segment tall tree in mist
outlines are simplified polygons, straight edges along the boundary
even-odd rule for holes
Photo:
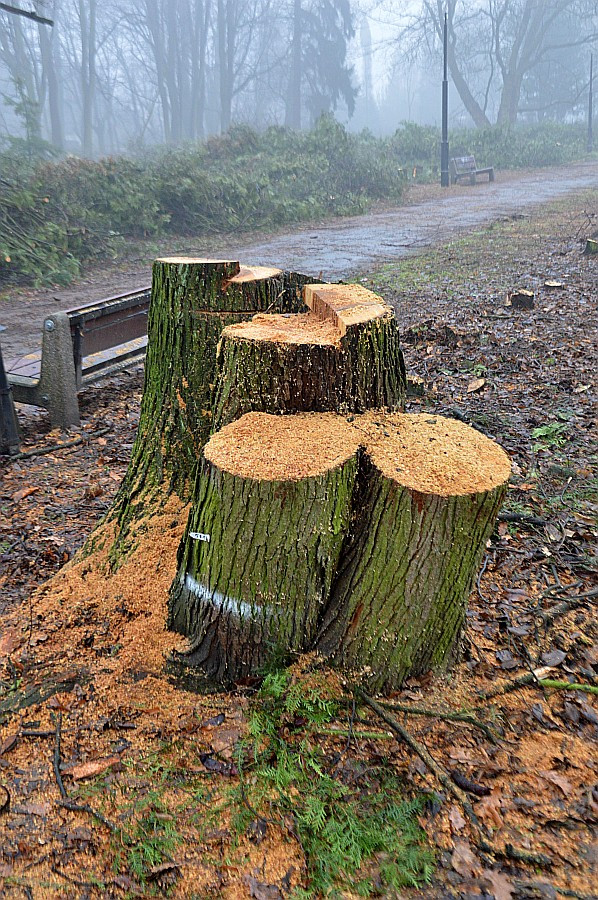
[[[292,5],[289,78],[285,116],[285,125],[297,129],[301,127],[303,105],[309,111],[312,124],[322,113],[333,111],[341,100],[345,102],[351,115],[354,109],[356,92],[352,79],[353,69],[347,62],[347,46],[354,33],[352,8],[349,0],[293,0]]]
[[[575,53],[597,39],[595,0],[486,0],[472,3],[465,0],[424,0],[411,16],[402,36],[405,43],[426,53],[433,47],[440,49],[445,8],[448,13],[448,60],[451,77],[462,102],[477,127],[488,127],[491,123],[491,109],[494,102],[498,124],[513,124],[517,119],[524,82],[549,56],[560,49]],[[573,35],[562,30],[572,16],[578,25]]]

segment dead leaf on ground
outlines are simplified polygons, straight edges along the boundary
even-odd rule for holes
[[[475,809],[478,817],[497,828],[500,828],[503,824],[503,819],[501,811],[501,804],[502,798],[499,791],[496,788],[490,795],[481,799],[476,805]]]
[[[486,382],[486,378],[475,378],[470,381],[467,387],[467,393],[471,393],[476,392],[480,390],[485,386]]]
[[[449,812],[449,819],[453,831],[458,832],[462,830],[466,824],[466,821],[462,814],[460,810],[457,806],[453,805]]]
[[[120,757],[116,755],[91,761],[76,765],[74,767],[65,769],[65,773],[70,775],[76,780],[84,780],[99,775],[120,762]]]
[[[18,503],[27,497],[40,490],[40,486],[28,486],[30,487],[20,489],[13,494],[12,498],[13,502]]]
[[[538,771],[538,775],[542,778],[550,782],[559,788],[565,797],[569,797],[573,791],[573,786],[570,780],[564,776],[553,770],[548,771]]]
[[[451,863],[454,870],[464,878],[473,878],[479,875],[481,868],[480,864],[473,853],[470,846],[467,842],[461,840],[455,842],[454,850],[451,859]]]
[[[283,900],[283,896],[277,886],[259,881],[251,875],[245,875],[244,880],[249,889],[250,895],[255,900]]]
[[[493,894],[495,900],[511,900],[514,894],[513,888],[510,879],[503,873],[493,870],[486,869],[482,872],[484,887],[488,886]]]

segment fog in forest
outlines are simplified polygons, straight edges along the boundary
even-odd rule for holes
[[[0,138],[4,148],[18,144],[30,150],[95,157],[117,153],[134,153],[154,144],[180,144],[227,132],[232,124],[244,123],[260,131],[270,126],[308,130],[324,112],[332,114],[351,131],[367,129],[376,135],[393,134],[401,121],[440,125],[440,83],[442,76],[442,27],[445,8],[448,14],[448,59],[450,82],[450,125],[480,127],[502,124],[582,121],[587,115],[591,52],[597,48],[598,4],[593,0],[511,0],[376,2],[365,0],[57,0],[16,0],[0,4]]]

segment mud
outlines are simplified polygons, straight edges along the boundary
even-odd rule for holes
[[[190,238],[186,245],[172,238],[165,239],[146,257],[108,268],[107,264],[86,274],[86,279],[68,289],[27,290],[16,287],[5,291],[0,304],[0,323],[8,329],[2,334],[2,349],[5,361],[39,348],[41,340],[41,326],[44,315],[147,284],[151,280],[151,258],[165,252],[216,253],[254,265],[271,265],[304,272],[329,280],[340,280],[443,242],[461,233],[475,230],[494,221],[521,215],[538,205],[572,192],[598,186],[598,162],[588,162],[565,167],[509,173],[499,171],[493,184],[482,181],[475,186],[463,185],[444,190],[435,185],[415,186],[410,193],[407,206],[313,225],[264,239],[255,235],[223,235],[202,238],[200,247]]]

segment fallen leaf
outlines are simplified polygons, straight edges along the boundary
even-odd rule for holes
[[[454,870],[464,878],[472,878],[477,876],[480,871],[480,865],[473,853],[468,843],[464,841],[456,841],[453,853],[451,859],[451,863]]]
[[[10,808],[10,795],[8,789],[1,785],[0,786],[0,814],[7,813]]]
[[[50,810],[50,803],[46,802],[42,803],[37,803],[29,802],[20,805],[14,808],[13,812],[18,814],[33,815],[31,816],[43,817],[47,816]]]
[[[466,825],[466,821],[462,814],[457,806],[453,805],[449,812],[449,819],[453,832],[459,832]]]
[[[13,749],[16,745],[19,738],[19,734],[13,734],[8,736],[0,746],[0,756],[1,756]]]
[[[17,503],[36,492],[40,490],[39,486],[29,486],[31,487],[24,488],[14,493],[12,497],[13,502]]]
[[[485,386],[486,382],[486,378],[475,378],[470,381],[467,387],[467,393],[471,393],[476,392],[480,390]]]
[[[67,768],[65,772],[70,775],[76,780],[84,780],[100,774],[120,762],[120,757],[116,755],[104,758],[90,761],[85,763],[79,764],[71,768]]]
[[[256,900],[283,900],[283,896],[277,886],[259,881],[251,875],[245,875],[244,880],[249,888],[250,896]]]
[[[538,771],[538,775],[542,778],[552,783],[560,789],[565,797],[569,797],[573,790],[573,785],[566,777],[553,770],[548,771]]]
[[[566,657],[566,653],[561,650],[555,649],[542,654],[541,658],[543,662],[547,665],[551,667],[557,667],[564,661]]]
[[[513,896],[513,890],[511,882],[507,875],[497,871],[486,869],[482,872],[484,883],[484,887],[488,886],[493,894],[495,900],[510,900]]]
[[[503,824],[503,817],[501,813],[501,796],[498,789],[494,789],[490,795],[485,797],[475,804],[475,810],[478,817],[491,824],[496,828],[500,828]]]

